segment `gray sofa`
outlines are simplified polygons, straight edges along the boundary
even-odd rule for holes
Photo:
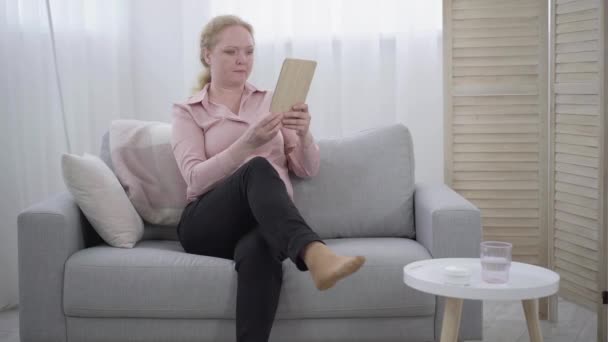
[[[443,184],[415,184],[413,149],[410,133],[404,125],[393,125],[365,131],[340,140],[319,140],[321,163],[319,174],[311,179],[293,178],[296,204],[313,229],[338,253],[366,255],[368,261],[361,270],[332,289],[322,292],[316,291],[308,273],[299,272],[288,259],[284,264],[284,281],[271,341],[307,342],[322,341],[433,341],[439,338],[443,308],[442,299],[408,288],[403,282],[403,267],[411,262],[423,259],[449,257],[477,257],[481,238],[480,210]],[[177,240],[174,227],[162,227],[146,224],[144,238],[132,249],[113,248],[104,243],[92,228],[69,193],[65,192],[43,200],[20,213],[18,217],[20,304],[20,335],[23,342],[54,341],[173,341],[234,341],[236,274],[232,260],[189,254],[185,253]],[[482,303],[477,301],[465,301],[460,336],[464,339],[482,339]],[[106,133],[101,155],[111,167]]]

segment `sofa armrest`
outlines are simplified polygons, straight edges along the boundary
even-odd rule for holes
[[[479,257],[480,244],[482,237],[481,215],[479,209],[459,194],[444,184],[416,184],[414,199],[416,238],[430,253],[433,258],[460,257],[465,258],[474,258]],[[460,338],[464,340],[482,340],[482,305],[481,301],[464,301],[460,333]],[[439,339],[443,315],[444,304],[442,299],[437,299],[435,326],[436,341]]]
[[[66,326],[62,302],[65,262],[75,252],[82,249],[96,237],[90,225],[71,196],[68,192],[63,192],[37,203],[22,211],[18,216],[18,249],[20,331],[21,341],[66,341]]]
[[[430,253],[433,258],[458,257],[479,257],[479,245],[481,241],[481,221],[480,210],[459,194],[444,184],[416,184],[414,197],[416,238]]]

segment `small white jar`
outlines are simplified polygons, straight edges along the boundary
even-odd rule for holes
[[[471,270],[465,267],[459,266],[446,266],[443,270],[444,277],[444,281],[449,284],[458,285],[469,285],[471,276],[472,274]]]

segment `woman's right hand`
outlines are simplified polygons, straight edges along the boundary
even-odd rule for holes
[[[251,149],[255,149],[263,145],[275,137],[282,126],[283,113],[273,113],[269,112],[257,122],[249,126],[241,138],[244,144]]]

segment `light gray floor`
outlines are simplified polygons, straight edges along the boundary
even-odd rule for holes
[[[597,321],[595,312],[566,301],[559,298],[559,320],[555,323],[541,321],[544,340],[558,342],[596,342],[596,333]],[[498,302],[484,301],[484,342],[525,342],[529,340],[521,302]],[[0,311],[0,342],[19,342],[18,310]]]
[[[558,322],[540,321],[544,341],[563,342],[597,342],[597,320],[596,313],[586,308],[559,298],[558,307]],[[483,342],[530,342],[521,301],[498,302],[484,301],[484,337]]]

